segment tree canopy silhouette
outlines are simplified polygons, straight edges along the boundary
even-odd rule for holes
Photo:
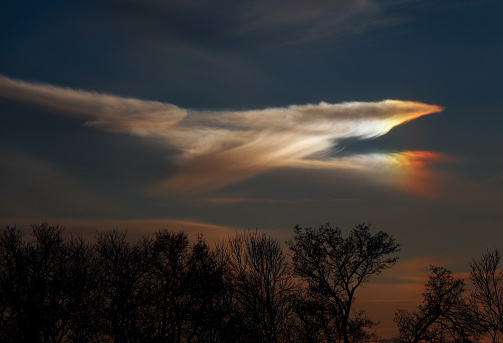
[[[397,310],[394,320],[398,327],[399,333],[399,338],[397,342],[402,343],[435,342],[451,343],[470,342],[470,337],[477,337],[480,329],[477,322],[472,320],[469,315],[469,307],[463,296],[465,289],[465,284],[463,280],[453,277],[452,271],[443,267],[431,266],[430,271],[423,295],[423,300],[422,304],[418,306],[418,310],[413,312],[405,310]]]
[[[246,231],[235,235],[211,248],[200,235],[191,242],[186,233],[163,230],[141,237],[136,243],[128,239],[127,232],[116,229],[97,234],[94,245],[64,232],[62,228],[44,223],[31,226],[31,234],[24,234],[16,227],[7,227],[0,231],[0,342],[61,343],[65,342],[118,343],[156,342],[177,343],[277,343],[294,342],[367,343],[380,341],[373,330],[375,323],[355,304],[358,289],[396,263],[400,247],[393,237],[382,231],[372,232],[367,224],[357,225],[346,235],[339,229],[326,224],[315,229],[295,226],[293,239],[287,242],[291,255],[286,254],[278,240],[258,231]],[[414,311],[398,310],[394,318],[399,332],[398,343],[466,343],[488,337],[493,343],[500,342],[503,334],[503,273],[500,267],[500,252],[494,249],[471,261],[470,290],[466,292],[464,281],[454,277],[452,271],[443,267],[431,267],[423,295],[423,303]]]
[[[8,227],[0,232],[0,342],[42,342],[85,341],[90,333],[87,313],[94,305],[90,301],[95,279],[95,272],[91,257],[92,249],[80,239],[63,239],[61,227],[44,224],[32,226],[32,240],[26,241],[24,235],[14,227]]]
[[[328,223],[316,229],[296,226],[294,239],[288,242],[290,249],[293,253],[293,261],[295,273],[307,283],[306,293],[308,297],[307,303],[300,307],[309,310],[309,315],[316,318],[320,326],[312,333],[326,341],[335,342],[342,341],[346,343],[365,340],[370,338],[364,329],[372,327],[374,323],[365,317],[362,311],[353,316],[355,293],[360,286],[369,281],[371,277],[394,265],[398,260],[399,245],[394,238],[381,231],[372,234],[368,225],[357,225],[345,238],[339,228],[332,228]]]
[[[244,325],[243,329],[244,339],[248,341],[255,341],[271,343],[289,342],[292,340],[290,322],[292,307],[292,300],[294,285],[286,258],[278,241],[263,233],[256,231],[247,231],[229,239],[228,249],[229,263],[237,307],[236,312],[240,313]]]
[[[500,342],[503,338],[503,271],[500,267],[501,255],[497,249],[485,251],[480,260],[473,259],[470,263],[471,272],[470,279],[474,287],[470,294],[470,304],[471,316],[477,319],[482,328],[486,331],[493,343]]]

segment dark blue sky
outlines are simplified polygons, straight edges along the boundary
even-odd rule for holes
[[[404,261],[440,261],[465,271],[469,259],[503,241],[503,152],[501,96],[503,88],[503,1],[342,0],[338,1],[218,1],[105,0],[99,1],[4,1],[0,6],[0,74],[4,76],[0,90],[0,153],[2,159],[0,189],[0,217],[3,225],[50,221],[94,233],[95,228],[109,228],[117,225],[150,232],[177,223],[190,231],[212,227],[212,237],[225,236],[228,230],[259,227],[282,239],[289,238],[295,224],[314,226],[327,222],[346,229],[365,221],[395,236],[402,245]],[[414,119],[374,139],[323,129],[325,137],[319,144],[334,143],[312,155],[300,153],[316,137],[301,130],[303,121],[288,124],[277,119],[290,105],[331,104],[351,103],[367,121],[372,115],[359,111],[366,106],[382,107],[384,98],[442,106],[444,111]],[[146,100],[158,101],[153,106],[176,105],[176,111],[188,110],[189,116],[176,124],[176,137],[155,133],[143,134],[134,122],[124,124],[122,116],[134,115],[144,126]],[[83,124],[92,120],[95,106],[103,111],[126,98],[142,99],[137,111],[130,115],[114,108],[112,123]],[[244,130],[224,143],[247,148],[242,152],[214,145],[196,160],[189,159],[207,135],[221,140],[220,130],[228,135]],[[258,115],[246,113],[236,119],[220,119],[232,111],[262,110]],[[245,139],[255,137],[257,155]],[[46,99],[43,92],[53,86],[55,95]],[[61,99],[71,102],[71,107],[58,108]],[[153,124],[165,121],[152,111]],[[88,109],[85,115],[78,114],[80,105]],[[309,125],[336,125],[325,121]],[[332,110],[340,116],[338,104]],[[257,119],[266,123],[258,128]],[[274,140],[267,134],[273,129]]]

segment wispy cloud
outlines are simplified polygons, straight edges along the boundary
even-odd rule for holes
[[[309,203],[315,203],[319,201],[319,199],[272,199],[250,198],[237,198],[210,198],[200,199],[199,201],[203,203],[221,205],[221,204],[226,205],[232,204],[247,203],[272,204],[293,204],[300,203],[304,204]],[[324,202],[345,202],[350,201],[353,202],[359,200],[355,198],[333,198],[331,199],[324,199]]]
[[[129,134],[146,138],[153,138],[164,147],[177,150],[176,161],[179,169],[178,174],[155,186],[154,190],[161,193],[170,190],[201,190],[216,189],[254,176],[265,171],[278,167],[333,168],[357,167],[362,164],[359,158],[329,158],[327,153],[343,139],[371,139],[385,134],[394,127],[424,115],[442,111],[443,107],[410,101],[386,100],[379,102],[353,102],[338,104],[321,103],[244,111],[195,111],[183,109],[171,104],[112,96],[98,93],[14,80],[6,77],[0,77],[0,96],[54,111],[62,115],[86,119],[85,125],[103,131]]]
[[[367,0],[309,0],[275,1],[261,0],[223,1],[216,3],[208,0],[168,1],[151,0],[147,1],[129,0],[125,1],[107,0],[97,6],[113,7],[115,11],[108,13],[125,26],[134,26],[133,35],[143,32],[148,40],[153,34],[170,38],[179,35],[197,42],[202,39],[209,41],[246,42],[256,47],[264,46],[269,50],[274,47],[303,45],[330,41],[339,37],[367,31],[374,28],[391,26],[403,22],[403,18],[388,14],[387,10],[390,5],[387,1]]]
[[[240,39],[252,44],[264,45],[269,49],[289,45],[324,44],[337,38],[359,34],[376,29],[395,26],[419,19],[429,13],[448,10],[462,6],[469,6],[478,3],[473,0],[446,0],[441,2],[429,0],[303,0],[275,1],[261,0],[221,1],[217,3],[206,0],[169,1],[151,0],[146,1],[130,0],[105,0],[104,3],[114,7],[113,15],[123,19],[125,25],[138,24],[134,31],[142,31],[150,28],[159,35],[159,27],[174,36],[182,31],[184,36],[197,40],[202,39],[219,41]],[[171,25],[177,25],[177,30],[172,30]],[[189,18],[189,20],[182,21],[178,18]]]
[[[210,244],[215,244],[232,236],[237,232],[238,228],[228,226],[214,225],[198,222],[193,220],[175,219],[134,219],[130,220],[122,219],[104,219],[100,220],[80,218],[74,219],[55,217],[44,218],[50,223],[59,225],[67,230],[67,232],[81,236],[89,241],[93,241],[96,237],[96,233],[106,232],[116,228],[126,231],[128,240],[134,242],[143,237],[158,231],[166,230],[174,232],[178,232],[182,231],[188,234],[190,240],[195,240],[197,236],[202,234],[206,242]],[[7,225],[15,225],[20,229],[29,232],[30,226],[37,222],[40,218],[23,218],[23,219],[11,222]]]
[[[78,117],[87,120],[86,125],[105,131],[130,133],[139,136],[156,136],[156,132],[163,132],[180,120],[186,115],[186,111],[176,106],[155,101],[149,101],[126,98],[86,91],[75,90],[44,84],[30,83],[11,79],[0,75],[0,96],[27,103],[34,106],[52,110],[66,116]]]

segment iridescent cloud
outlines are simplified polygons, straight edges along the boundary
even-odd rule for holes
[[[431,167],[437,163],[453,162],[453,158],[442,153],[430,151],[404,151],[400,152],[357,154],[338,158],[334,158],[322,160],[309,160],[295,161],[291,167],[325,169],[350,169],[356,172],[365,173],[371,171],[373,180],[378,182],[396,185],[412,193],[419,195],[432,197],[437,195],[437,183],[441,177],[438,173],[434,172]]]
[[[344,139],[370,139],[384,135],[396,126],[425,115],[442,111],[443,107],[410,101],[388,100],[377,102],[352,102],[337,104],[322,103],[243,111],[194,111],[183,109],[171,104],[127,98],[42,84],[24,82],[0,76],[0,96],[54,111],[62,115],[83,118],[86,126],[104,131],[129,134],[153,139],[164,147],[177,150],[176,161],[179,169],[177,174],[154,187],[156,192],[164,192],[168,190],[202,190],[215,189],[250,178],[269,169],[281,167],[325,168],[367,168],[372,164],[387,168],[394,163],[403,166],[426,161],[427,153],[410,152],[387,155],[361,155],[342,158],[328,158],[326,153]],[[422,153],[425,158],[415,158]]]

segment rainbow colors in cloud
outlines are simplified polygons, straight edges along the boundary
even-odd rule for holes
[[[189,190],[198,191],[217,189],[255,176],[273,168],[285,167],[308,168],[353,168],[363,170],[367,168],[393,174],[393,169],[420,170],[430,161],[439,157],[432,153],[422,152],[410,152],[375,155],[357,155],[346,157],[327,157],[329,151],[338,145],[341,140],[349,138],[360,139],[371,139],[384,135],[394,127],[422,116],[442,111],[443,107],[410,101],[388,100],[377,102],[352,102],[337,104],[322,103],[243,111],[195,111],[183,109],[171,104],[127,98],[42,84],[24,82],[0,76],[0,96],[54,111],[60,115],[82,118],[87,126],[103,131],[128,134],[145,138],[155,138],[154,143],[178,151],[175,160],[178,170],[177,174],[152,187],[153,191],[161,193],[170,190],[185,191]]]

